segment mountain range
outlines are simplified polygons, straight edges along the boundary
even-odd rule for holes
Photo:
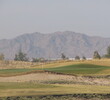
[[[64,53],[67,57],[72,58],[73,58],[78,55],[78,56],[82,57],[83,56],[87,56],[85,57],[91,58],[93,56],[93,52],[97,50],[100,54],[101,55],[105,54],[106,52],[107,47],[110,45],[110,38],[106,38],[95,36],[89,36],[84,34],[72,32],[73,31],[66,31],[62,32],[58,32],[46,34],[44,34],[37,32],[30,34],[25,34],[12,39],[4,39],[0,40],[0,53],[2,53],[4,54],[6,59],[14,59],[15,54],[19,52],[20,48],[22,51],[22,52],[26,53],[28,57],[33,58],[37,58],[42,57],[50,59],[59,58],[61,57],[61,53]]]

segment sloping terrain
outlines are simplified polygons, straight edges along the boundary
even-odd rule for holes
[[[21,98],[22,96],[26,96],[30,97],[47,95],[64,95],[68,97],[67,95],[70,94],[80,94],[84,93],[84,95],[87,94],[101,94],[106,95],[110,93],[110,71],[109,73],[110,68],[109,66],[105,66],[90,64],[85,64],[79,63],[81,64],[74,64],[70,65],[66,64],[62,66],[56,67],[54,66],[53,68],[49,66],[45,66],[49,68],[46,68],[41,70],[37,69],[34,65],[35,68],[14,69],[1,69],[0,71],[0,75],[7,75],[4,77],[0,76],[0,97],[8,98],[9,96],[16,96]],[[104,77],[99,77],[99,75],[104,75]],[[14,97],[10,97],[12,98]],[[98,98],[100,98],[99,96]],[[96,100],[98,100],[97,98]],[[48,71],[45,71],[46,70]],[[70,75],[71,74],[73,75]],[[49,97],[51,96],[48,96]]]
[[[60,58],[61,57],[61,53],[64,53],[67,57],[72,58],[76,56],[77,55],[81,56],[92,57],[95,50],[98,50],[101,55],[102,55],[106,53],[106,49],[110,44],[110,38],[94,37],[89,36],[82,34],[69,31],[64,31],[66,32],[57,32],[50,34],[42,34],[37,32],[35,33],[29,34],[25,34],[17,37],[13,39],[8,40],[4,39],[5,40],[0,40],[0,53],[4,53],[6,58],[9,59],[13,59],[15,55],[20,49],[24,52],[28,54],[28,57],[38,57],[36,58],[42,57],[50,59],[56,58]]]
[[[110,67],[108,66],[103,66],[88,64],[74,64],[76,65],[71,65],[59,67],[53,68],[48,68],[41,70],[34,68],[33,70],[32,68],[28,69],[8,69],[0,70],[0,82],[36,82],[40,83],[38,82],[49,83],[76,83],[93,84],[100,84],[104,85],[105,83],[105,85],[110,84],[110,74],[109,70],[110,72]]]
[[[72,74],[75,75],[73,74],[80,75],[93,75],[91,76],[98,75],[105,75],[103,74],[107,75],[105,74],[110,74],[110,73],[105,73],[105,70],[110,70],[110,67],[106,66],[95,65],[91,64],[78,64],[74,65],[71,65],[54,68],[50,68],[49,70],[49,68],[45,70],[47,70],[56,72],[68,74]]]

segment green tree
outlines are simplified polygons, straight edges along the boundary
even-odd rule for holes
[[[110,58],[110,46],[108,46],[107,50],[107,54],[104,55],[105,58]]]
[[[97,52],[99,51],[94,51],[93,59],[101,59],[101,57],[99,53]]]
[[[32,62],[45,62],[48,61],[44,59],[46,58],[32,58]]]
[[[18,54],[15,54],[15,56],[14,60],[17,61],[28,61],[29,59],[25,56],[28,55],[24,53],[20,50]]]
[[[32,62],[39,62],[39,59],[37,58],[32,58]]]
[[[64,61],[66,58],[65,54],[63,53],[62,52],[61,57]]]
[[[0,60],[4,60],[5,58],[4,54],[1,53],[0,56]]]
[[[83,55],[82,60],[86,60],[86,57],[84,56]]]
[[[39,58],[32,58],[32,62],[40,62],[44,60],[45,59]]]
[[[77,56],[76,55],[75,60],[80,60],[80,58],[81,57]]]
[[[107,51],[107,55],[110,55],[110,46],[108,46]]]

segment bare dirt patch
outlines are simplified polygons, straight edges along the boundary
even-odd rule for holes
[[[88,84],[95,85],[93,84],[100,85],[110,85],[110,79],[104,78],[100,78],[86,77],[79,76],[65,75],[51,73],[45,72],[43,73],[34,73],[23,75],[18,76],[4,77],[0,77],[0,82],[36,82],[40,83],[38,82],[42,83],[45,82],[43,83],[50,81],[65,81],[66,84],[68,82],[69,85],[69,82],[73,84],[74,83],[84,84]]]

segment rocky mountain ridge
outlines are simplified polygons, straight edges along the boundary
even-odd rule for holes
[[[110,38],[106,38],[94,36],[90,36],[83,34],[73,32],[69,31],[64,31],[66,32],[57,32],[49,34],[43,34],[38,32],[30,34],[25,34],[17,37],[13,39],[6,39],[0,40],[0,53],[4,53],[6,58],[9,59],[13,59],[15,55],[20,49],[27,54],[27,56],[31,58],[34,57],[38,57],[36,58],[42,57],[50,59],[56,58],[60,58],[61,57],[61,53],[64,53],[67,57],[72,58],[73,58],[77,55],[83,57],[81,56],[85,56],[91,58],[93,55],[93,53],[96,49],[102,55],[106,53],[106,49],[110,44]]]

